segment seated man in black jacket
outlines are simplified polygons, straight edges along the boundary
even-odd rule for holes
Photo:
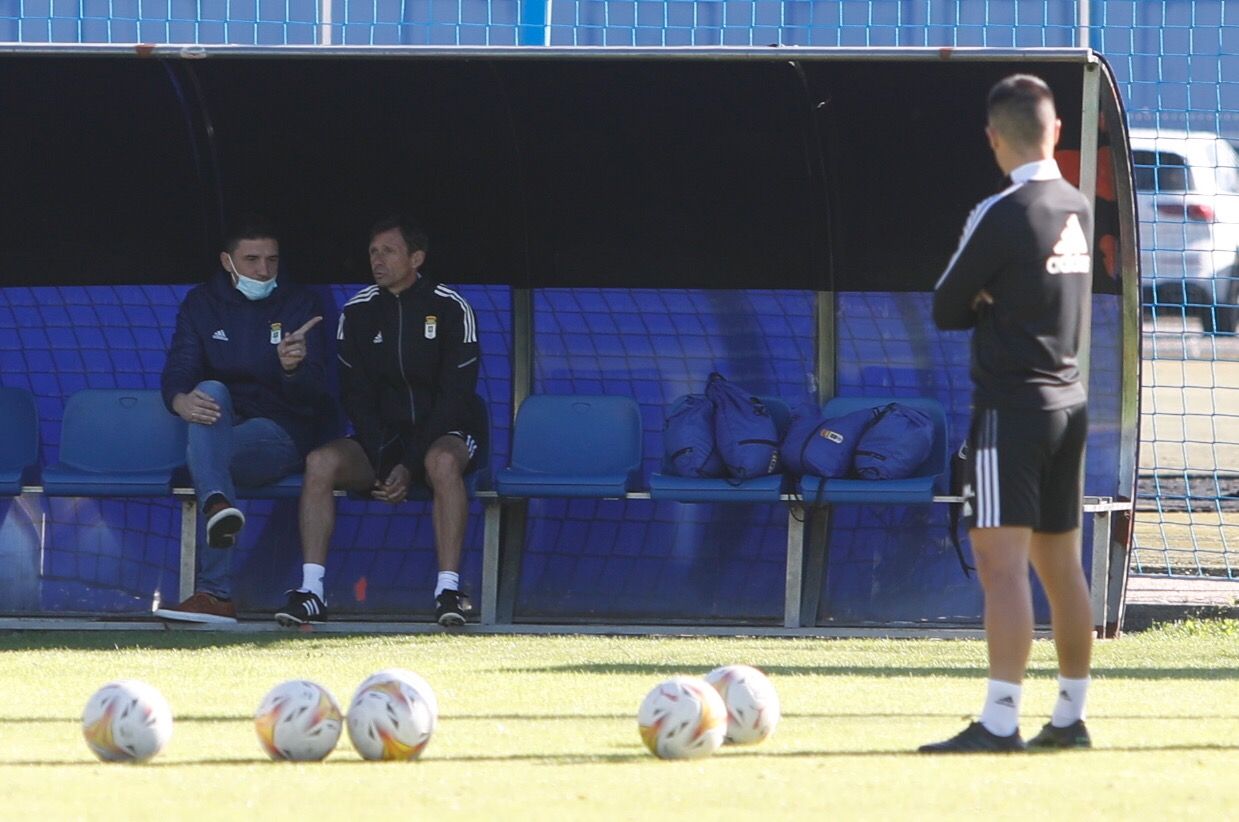
[[[478,453],[486,429],[485,409],[475,392],[479,365],[479,347],[473,310],[459,294],[419,273],[429,247],[426,232],[410,218],[394,217],[380,222],[371,229],[369,255],[375,284],[360,291],[344,305],[337,334],[342,401],[355,433],[350,438],[335,440],[308,454],[300,510],[304,581],[274,618],[285,627],[327,620],[323,579],[325,560],[335,522],[333,488],[370,493],[372,498],[394,504],[404,501],[411,483],[427,483],[433,491],[433,520],[439,569],[435,592],[436,620],[443,626],[463,625],[469,605],[459,590],[459,572],[468,503],[463,477]]]
[[[323,309],[315,293],[279,277],[279,242],[272,227],[262,218],[250,218],[230,233],[219,256],[221,268],[204,284],[189,291],[181,306],[161,381],[165,404],[189,424],[187,460],[202,515],[206,521],[207,549],[199,551],[195,593],[182,603],[155,610],[156,615],[169,619],[198,622],[236,622],[230,591],[231,549],[245,517],[235,505],[235,484],[254,486],[266,484],[300,470],[304,456],[313,446],[320,413],[331,404],[325,376],[327,341],[320,326]]]

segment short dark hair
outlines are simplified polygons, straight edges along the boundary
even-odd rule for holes
[[[1034,146],[1040,144],[1048,131],[1052,129],[1056,116],[1053,94],[1048,85],[1040,78],[1030,74],[1017,74],[1005,78],[993,86],[987,98],[987,112],[990,125],[1011,141],[1024,146]]]
[[[400,231],[410,255],[418,250],[428,253],[429,249],[429,238],[426,230],[420,221],[409,215],[400,214],[387,217],[378,221],[371,227],[368,240],[372,241],[379,234],[395,229]]]
[[[273,223],[263,215],[253,214],[248,214],[243,216],[231,226],[225,235],[222,250],[229,254],[233,253],[242,240],[271,239],[279,243],[279,235]]]

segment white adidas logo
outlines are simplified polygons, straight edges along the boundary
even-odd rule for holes
[[[383,342],[383,338],[381,330],[374,336],[372,343],[376,344],[380,344]]]
[[[1051,274],[1087,274],[1091,269],[1091,259],[1089,245],[1076,214],[1070,214],[1046,264],[1046,271]]]
[[[223,329],[219,329],[214,332],[211,338],[215,340],[225,341],[229,341],[228,337]]]

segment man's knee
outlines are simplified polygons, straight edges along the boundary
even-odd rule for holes
[[[196,389],[212,397],[217,402],[226,402],[230,401],[230,396],[229,389],[222,382],[215,380],[205,380],[197,384]]]
[[[427,479],[432,486],[445,482],[459,481],[463,475],[465,465],[462,461],[462,454],[456,452],[450,447],[433,446],[427,453],[423,462]]]
[[[974,551],[974,556],[978,578],[983,588],[988,589],[999,586],[1004,586],[1027,576],[1028,571],[1026,566],[1022,567],[1006,558],[999,556],[992,552]]]
[[[988,529],[974,529],[970,534],[978,575],[983,587],[1000,586],[1027,580],[1029,562],[1029,544],[1031,540],[1031,530],[1017,527],[1005,527]]]
[[[305,465],[305,482],[319,482],[334,483],[342,465],[342,460],[339,451],[329,446],[323,446],[312,451],[306,456]]]

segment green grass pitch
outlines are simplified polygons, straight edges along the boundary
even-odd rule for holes
[[[0,638],[0,819],[437,819],[632,819],[1179,818],[1239,818],[1239,623],[1185,623],[1098,645],[1089,719],[1097,748],[1086,752],[943,758],[912,754],[917,745],[956,733],[983,696],[984,645],[974,641],[424,635],[410,636],[237,635],[190,633],[11,633]],[[440,724],[420,762],[371,763],[360,760],[345,735],[324,763],[271,763],[256,742],[251,715],[268,689],[287,678],[310,678],[328,687],[345,708],[354,688],[368,673],[387,666],[407,667],[425,676],[439,695]],[[764,668],[780,693],[784,718],[773,737],[757,747],[725,748],[707,760],[660,762],[646,752],[637,735],[635,710],[650,687],[673,674],[699,675],[728,662]],[[174,708],[174,734],[166,751],[146,765],[106,765],[95,761],[82,740],[78,718],[90,693],[116,678],[142,678],[159,688]],[[1052,645],[1037,641],[1024,701],[1026,737],[1045,721],[1054,697]]]

